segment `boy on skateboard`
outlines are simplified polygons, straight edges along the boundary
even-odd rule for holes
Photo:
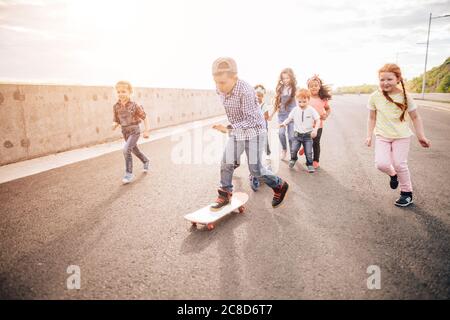
[[[278,207],[283,201],[289,188],[289,184],[262,166],[262,157],[266,144],[267,132],[264,118],[259,107],[254,88],[238,78],[236,62],[232,58],[222,57],[214,61],[212,68],[213,77],[216,84],[217,92],[224,107],[229,122],[229,126],[215,125],[213,128],[223,132],[229,132],[230,137],[228,140],[221,163],[221,176],[220,187],[218,190],[218,197],[215,202],[211,207],[211,210],[215,211],[220,209],[230,203],[233,190],[232,179],[236,161],[240,158],[241,154],[245,151],[247,157],[249,170],[251,175],[257,178],[261,178],[267,185],[273,189],[274,193],[272,204],[274,208]]]

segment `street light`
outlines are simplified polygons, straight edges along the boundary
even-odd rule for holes
[[[450,14],[440,16],[432,17],[432,13],[430,13],[429,20],[428,28],[428,32],[426,45],[426,50],[425,63],[423,76],[422,93],[422,98],[424,101],[425,91],[426,72],[427,60],[428,56],[429,40],[430,33],[431,21],[433,19],[443,18],[446,17],[450,17]]]

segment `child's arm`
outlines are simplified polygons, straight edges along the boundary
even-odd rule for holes
[[[223,125],[221,124],[216,124],[215,126],[214,124],[212,128],[217,130],[223,133],[228,133],[229,129]]]
[[[328,101],[327,101],[324,107],[325,111],[325,114],[321,115],[321,119],[324,120],[326,120],[331,113],[331,109],[328,103]]]
[[[280,129],[281,127],[285,127],[293,120],[293,116],[292,112],[291,112],[288,117],[284,122],[279,125]]]
[[[144,130],[143,137],[145,138],[149,138],[149,126],[150,128],[148,117],[145,117],[144,122]]]
[[[413,111],[409,112],[409,114],[413,123],[419,143],[425,148],[430,148],[431,144],[430,140],[426,138],[424,131],[422,119],[421,118],[416,109]]]
[[[112,129],[113,131],[120,125],[119,122],[118,116],[116,110],[114,106],[113,109],[113,116]]]
[[[376,110],[370,110],[367,122],[367,135],[366,142],[365,142],[368,147],[370,147],[372,143],[372,139],[373,133],[376,123]]]

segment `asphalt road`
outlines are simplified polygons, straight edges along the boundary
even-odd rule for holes
[[[432,149],[423,149],[414,138],[409,159],[413,182],[415,204],[409,208],[397,208],[393,204],[400,191],[390,190],[387,177],[375,169],[373,149],[364,146],[367,111],[365,107],[368,96],[336,96],[332,104],[333,112],[325,127],[322,139],[321,170],[309,175],[300,164],[290,170],[285,162],[271,164],[291,187],[284,205],[276,210],[271,207],[272,190],[264,186],[255,194],[248,185],[248,170],[244,164],[235,171],[235,189],[250,194],[246,213],[226,216],[212,232],[205,228],[193,229],[182,216],[214,201],[219,180],[219,165],[204,154],[220,157],[221,145],[210,141],[203,144],[202,158],[198,158],[198,145],[191,148],[191,164],[173,160],[181,142],[168,138],[143,144],[141,148],[151,159],[151,170],[147,175],[137,172],[137,179],[130,185],[122,186],[123,157],[120,151],[6,183],[0,185],[0,298],[7,299],[450,299],[450,158],[450,110],[420,108],[427,135],[432,141]],[[67,267],[76,264],[81,270],[81,290],[67,290]],[[369,290],[367,268],[373,265],[380,267],[381,285],[380,290]],[[220,133],[210,133],[213,140]],[[135,159],[135,169],[142,167]],[[272,146],[278,143],[275,136]]]

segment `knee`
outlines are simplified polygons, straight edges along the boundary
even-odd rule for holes
[[[391,164],[387,162],[376,162],[375,165],[376,169],[377,169],[384,172],[390,169]]]
[[[130,148],[126,147],[124,147],[122,151],[123,151],[124,156],[130,155],[132,151]]]
[[[394,161],[393,166],[396,172],[400,172],[404,171],[408,169],[407,162],[405,161]]]
[[[229,171],[229,172],[233,171],[235,167],[235,163],[227,163],[226,161],[222,161],[221,164],[221,170],[224,171]]]
[[[253,164],[249,164],[249,170],[252,176],[256,177],[260,177],[261,175],[261,167],[259,165]]]

